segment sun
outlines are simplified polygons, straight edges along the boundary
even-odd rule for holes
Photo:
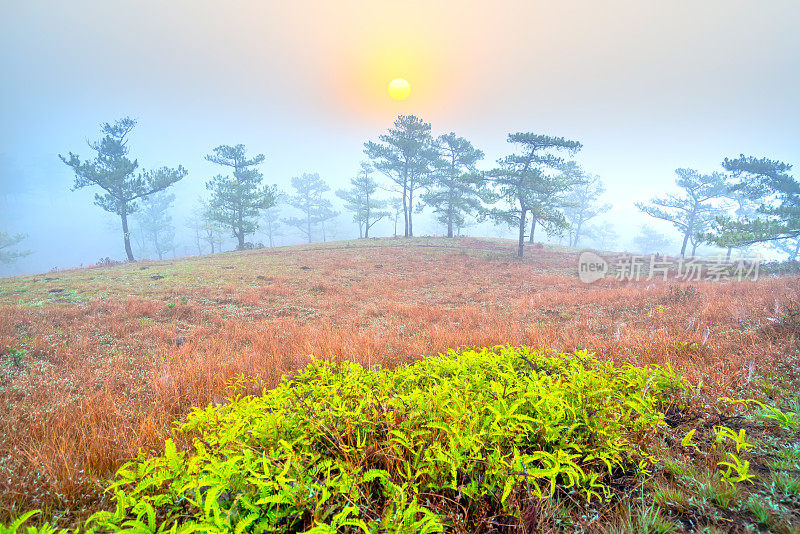
[[[402,78],[396,78],[390,82],[388,89],[389,94],[393,99],[398,100],[403,100],[409,96],[410,92],[410,85],[408,81]]]

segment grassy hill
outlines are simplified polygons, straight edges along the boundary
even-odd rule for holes
[[[513,244],[504,240],[417,238],[339,242],[62,271],[0,280],[0,410],[7,416],[0,419],[0,515],[7,521],[24,510],[39,508],[56,524],[78,524],[92,512],[118,506],[104,490],[118,467],[137,458],[162,458],[169,437],[183,454],[197,454],[193,435],[172,430],[195,406],[234,414],[246,404],[230,403],[231,396],[262,395],[318,360],[389,369],[407,369],[421,358],[454,349],[470,350],[503,345],[535,347],[540,359],[585,350],[604,361],[673,369],[687,398],[664,432],[635,427],[634,417],[625,433],[649,442],[615,467],[634,477],[617,489],[612,468],[597,499],[571,498],[567,479],[553,477],[553,490],[543,502],[529,495],[530,486],[514,478],[510,491],[519,512],[538,516],[521,522],[492,489],[480,516],[463,511],[463,525],[485,532],[529,526],[554,531],[634,529],[643,522],[664,531],[710,527],[741,530],[750,525],[782,531],[797,528],[800,456],[792,421],[753,405],[719,401],[719,397],[754,398],[788,412],[797,411],[800,354],[796,327],[800,278],[782,277],[737,283],[602,280],[587,286],[576,278],[577,253],[566,249],[532,248],[523,262],[512,257]],[[753,482],[726,483],[719,475],[729,452],[749,462]],[[441,499],[455,499],[459,476],[448,494],[443,481],[429,482]],[[669,418],[667,398],[654,400],[652,416]],[[744,432],[751,447],[739,446],[721,428]],[[508,365],[521,370],[527,366],[517,358]],[[697,437],[680,444],[693,428]],[[519,380],[540,379],[523,373]],[[377,473],[370,484],[381,484]]]

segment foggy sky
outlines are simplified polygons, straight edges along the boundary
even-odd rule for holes
[[[190,174],[173,189],[179,199],[173,216],[183,245],[192,245],[182,223],[209,178],[221,170],[203,159],[216,145],[244,143],[252,153],[265,153],[264,179],[288,191],[291,176],[317,171],[334,189],[345,186],[363,158],[362,143],[381,134],[399,113],[413,113],[432,123],[434,135],[455,131],[486,152],[485,169],[507,151],[506,134],[516,131],[532,131],[580,140],[585,148],[576,158],[587,171],[602,176],[615,207],[605,218],[617,222],[624,237],[645,221],[667,233],[669,226],[640,215],[632,203],[671,189],[678,166],[717,171],[722,158],[745,153],[800,164],[800,7],[795,0],[755,2],[736,1],[496,2],[265,2],[189,0],[147,1],[77,0],[68,2],[3,0],[0,21],[0,230],[27,233],[35,254],[20,261],[14,272],[31,272],[96,262],[99,257],[123,258],[118,220],[92,204],[93,190],[70,191],[73,175],[56,155],[70,152],[91,156],[85,140],[99,137],[99,124],[129,115],[140,121],[129,143],[142,168],[184,165]],[[394,77],[408,78],[413,92],[405,102],[391,101],[385,89]],[[339,238],[358,236],[347,214],[342,219]],[[422,218],[418,233],[434,233],[438,226]],[[391,226],[382,222],[373,229],[376,236],[391,234]]]

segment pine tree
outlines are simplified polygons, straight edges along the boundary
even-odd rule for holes
[[[281,222],[280,219],[280,214],[282,206],[286,201],[286,195],[282,193],[277,193],[275,204],[271,207],[263,210],[262,215],[263,226],[262,224],[263,233],[267,235],[269,246],[271,248],[275,246],[276,238],[284,235],[280,229]]]
[[[347,190],[337,190],[335,194],[344,200],[346,210],[353,213],[353,219],[359,226],[359,238],[369,238],[369,232],[373,225],[383,218],[391,214],[385,210],[388,201],[375,198],[375,193],[379,187],[371,175],[373,169],[368,163],[361,163],[361,170],[356,177],[350,180],[351,188]]]
[[[657,197],[652,199],[647,203],[636,202],[636,206],[643,212],[652,217],[670,222],[677,229],[682,233],[683,239],[680,256],[685,257],[687,246],[691,240],[695,249],[700,240],[698,236],[707,230],[713,218],[721,213],[722,208],[712,201],[726,196],[730,190],[725,175],[717,172],[705,175],[699,173],[695,170],[682,168],[675,171],[678,176],[675,182],[683,191],[682,195],[669,194],[664,197]]]
[[[25,240],[27,236],[24,234],[11,234],[0,231],[0,263],[9,264],[32,253],[29,251],[16,249],[17,246]]]
[[[76,154],[69,152],[69,158],[59,155],[60,159],[75,172],[74,190],[89,186],[99,186],[105,193],[95,195],[95,204],[107,211],[118,215],[121,220],[125,251],[129,262],[134,260],[130,242],[128,218],[138,210],[137,201],[157,192],[163,191],[186,176],[187,172],[181,165],[174,169],[164,167],[151,171],[145,171],[135,174],[138,167],[138,161],[129,159],[128,137],[137,122],[127,117],[116,121],[113,125],[106,123],[102,125],[101,131],[104,136],[100,141],[87,143],[97,154],[94,159],[82,161]]]
[[[707,236],[709,240],[720,246],[734,247],[750,244],[780,240],[793,240],[800,237],[800,183],[789,174],[792,168],[790,164],[779,161],[741,155],[737,158],[723,160],[723,167],[732,174],[735,180],[732,190],[740,192],[749,200],[759,205],[754,214],[740,218],[719,216],[716,220]]]
[[[562,201],[558,196],[574,185],[578,179],[568,168],[564,173],[565,160],[555,154],[562,151],[573,154],[583,146],[578,142],[556,137],[527,133],[517,133],[508,135],[508,142],[514,145],[518,151],[498,160],[499,167],[489,172],[485,176],[494,189],[494,198],[505,202],[505,208],[492,208],[484,211],[484,216],[488,216],[497,222],[519,227],[517,256],[523,257],[524,253],[526,222],[528,214],[532,213],[535,222],[543,222],[549,231],[566,228],[568,224],[561,211]]]
[[[145,198],[140,209],[135,216],[144,239],[151,250],[158,256],[159,260],[164,259],[164,254],[174,249],[175,228],[172,223],[172,218],[169,212],[175,199],[175,195],[162,192],[158,192]]]
[[[633,243],[636,250],[642,253],[661,253],[668,248],[672,244],[670,239],[665,235],[646,225],[641,226],[639,234],[633,238]]]
[[[201,206],[196,206],[192,209],[191,214],[185,221],[185,226],[193,232],[198,255],[204,254],[202,244],[204,227],[205,223],[203,215],[204,206],[200,205]]]
[[[586,223],[598,215],[608,211],[612,205],[607,203],[603,204],[599,203],[598,199],[605,191],[602,182],[598,176],[585,176],[584,181],[576,185],[565,197],[564,213],[570,225],[569,236],[569,246],[577,247],[579,241],[586,231]]]
[[[266,158],[262,153],[251,158],[247,158],[245,145],[239,144],[234,146],[222,145],[215,148],[212,154],[205,156],[208,161],[233,169],[230,176],[217,175],[205,185],[212,192],[208,214],[211,219],[230,229],[237,240],[237,249],[244,249],[246,236],[257,231],[259,212],[274,205],[277,190],[275,186],[262,185],[263,175],[257,168]]]
[[[570,229],[570,223],[566,216],[566,211],[571,205],[567,194],[585,181],[585,173],[575,161],[565,161],[560,166],[560,172],[553,174],[544,174],[536,189],[531,194],[530,203],[531,224],[528,242],[533,243],[537,224],[540,224],[548,235],[559,238],[559,242],[564,237],[564,233]]]
[[[430,172],[435,153],[431,145],[431,126],[414,115],[400,115],[394,123],[394,127],[379,137],[381,143],[366,142],[364,152],[373,162],[374,167],[389,178],[397,185],[402,196],[402,200],[405,224],[405,237],[413,237],[413,222],[412,217],[415,194]]]
[[[601,222],[603,223],[589,225],[585,234],[595,242],[601,250],[608,250],[616,244],[619,238],[619,236],[613,224],[607,221]]]
[[[404,212],[403,207],[402,199],[398,197],[393,197],[395,198],[390,199],[389,204],[391,215],[393,218],[393,236],[396,237],[398,236],[397,229],[399,218]]]
[[[427,205],[433,208],[439,222],[447,226],[447,237],[453,237],[455,228],[463,227],[466,223],[465,216],[471,213],[477,213],[482,205],[482,199],[485,194],[480,188],[481,182],[475,165],[484,157],[483,152],[477,149],[467,140],[452,133],[440,136],[432,143],[438,157],[433,161],[433,172],[425,183],[426,191],[420,198]]]
[[[300,176],[292,178],[291,184],[297,193],[286,200],[290,205],[302,212],[303,216],[284,219],[285,224],[295,227],[303,233],[310,244],[313,240],[313,232],[319,224],[337,215],[332,209],[331,202],[322,195],[331,189],[320,177],[317,173],[305,173]]]
[[[216,220],[212,216],[211,210],[208,202],[201,199],[197,207],[197,211],[202,221],[202,239],[209,245],[211,254],[222,252],[222,246],[225,241],[224,236],[226,229]]]

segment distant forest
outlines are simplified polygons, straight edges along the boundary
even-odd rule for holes
[[[589,241],[597,248],[610,249],[617,245],[618,235],[612,223],[594,221],[612,207],[601,199],[605,191],[602,178],[587,171],[572,159],[583,147],[579,141],[528,132],[508,134],[509,153],[487,166],[482,151],[454,132],[434,136],[430,124],[413,115],[399,115],[390,129],[364,144],[364,161],[354,171],[348,188],[333,191],[319,174],[311,171],[292,178],[290,192],[265,183],[259,167],[266,158],[262,153],[251,155],[243,144],[217,146],[205,158],[219,167],[219,173],[206,181],[207,197],[199,199],[184,225],[190,231],[198,254],[221,252],[232,238],[238,250],[274,245],[284,228],[292,228],[310,243],[329,238],[333,219],[341,215],[331,200],[334,194],[364,239],[370,237],[370,231],[378,221],[389,221],[396,235],[414,237],[414,216],[429,208],[450,238],[461,234],[469,224],[487,221],[517,230],[517,255],[523,257],[526,243],[533,243],[539,230],[571,247],[584,246]],[[764,243],[794,262],[800,250],[800,183],[792,176],[790,163],[741,155],[723,160],[720,169],[707,173],[687,168],[675,169],[678,193],[666,193],[635,205],[646,215],[670,223],[681,238],[679,249],[670,250],[671,238],[643,225],[633,243],[638,251],[694,256],[702,244],[718,247],[729,259],[733,251]],[[189,174],[182,165],[145,170],[131,154],[128,139],[137,122],[128,117],[101,126],[101,138],[88,144],[93,154],[88,159],[71,152],[59,158],[74,171],[73,189],[92,187],[96,205],[118,218],[127,261],[142,257],[163,258],[176,251],[176,222],[170,214],[176,197],[169,189]],[[11,263],[31,252],[25,249],[25,235],[0,231],[0,263]],[[266,239],[266,245],[254,239],[257,229]]]

